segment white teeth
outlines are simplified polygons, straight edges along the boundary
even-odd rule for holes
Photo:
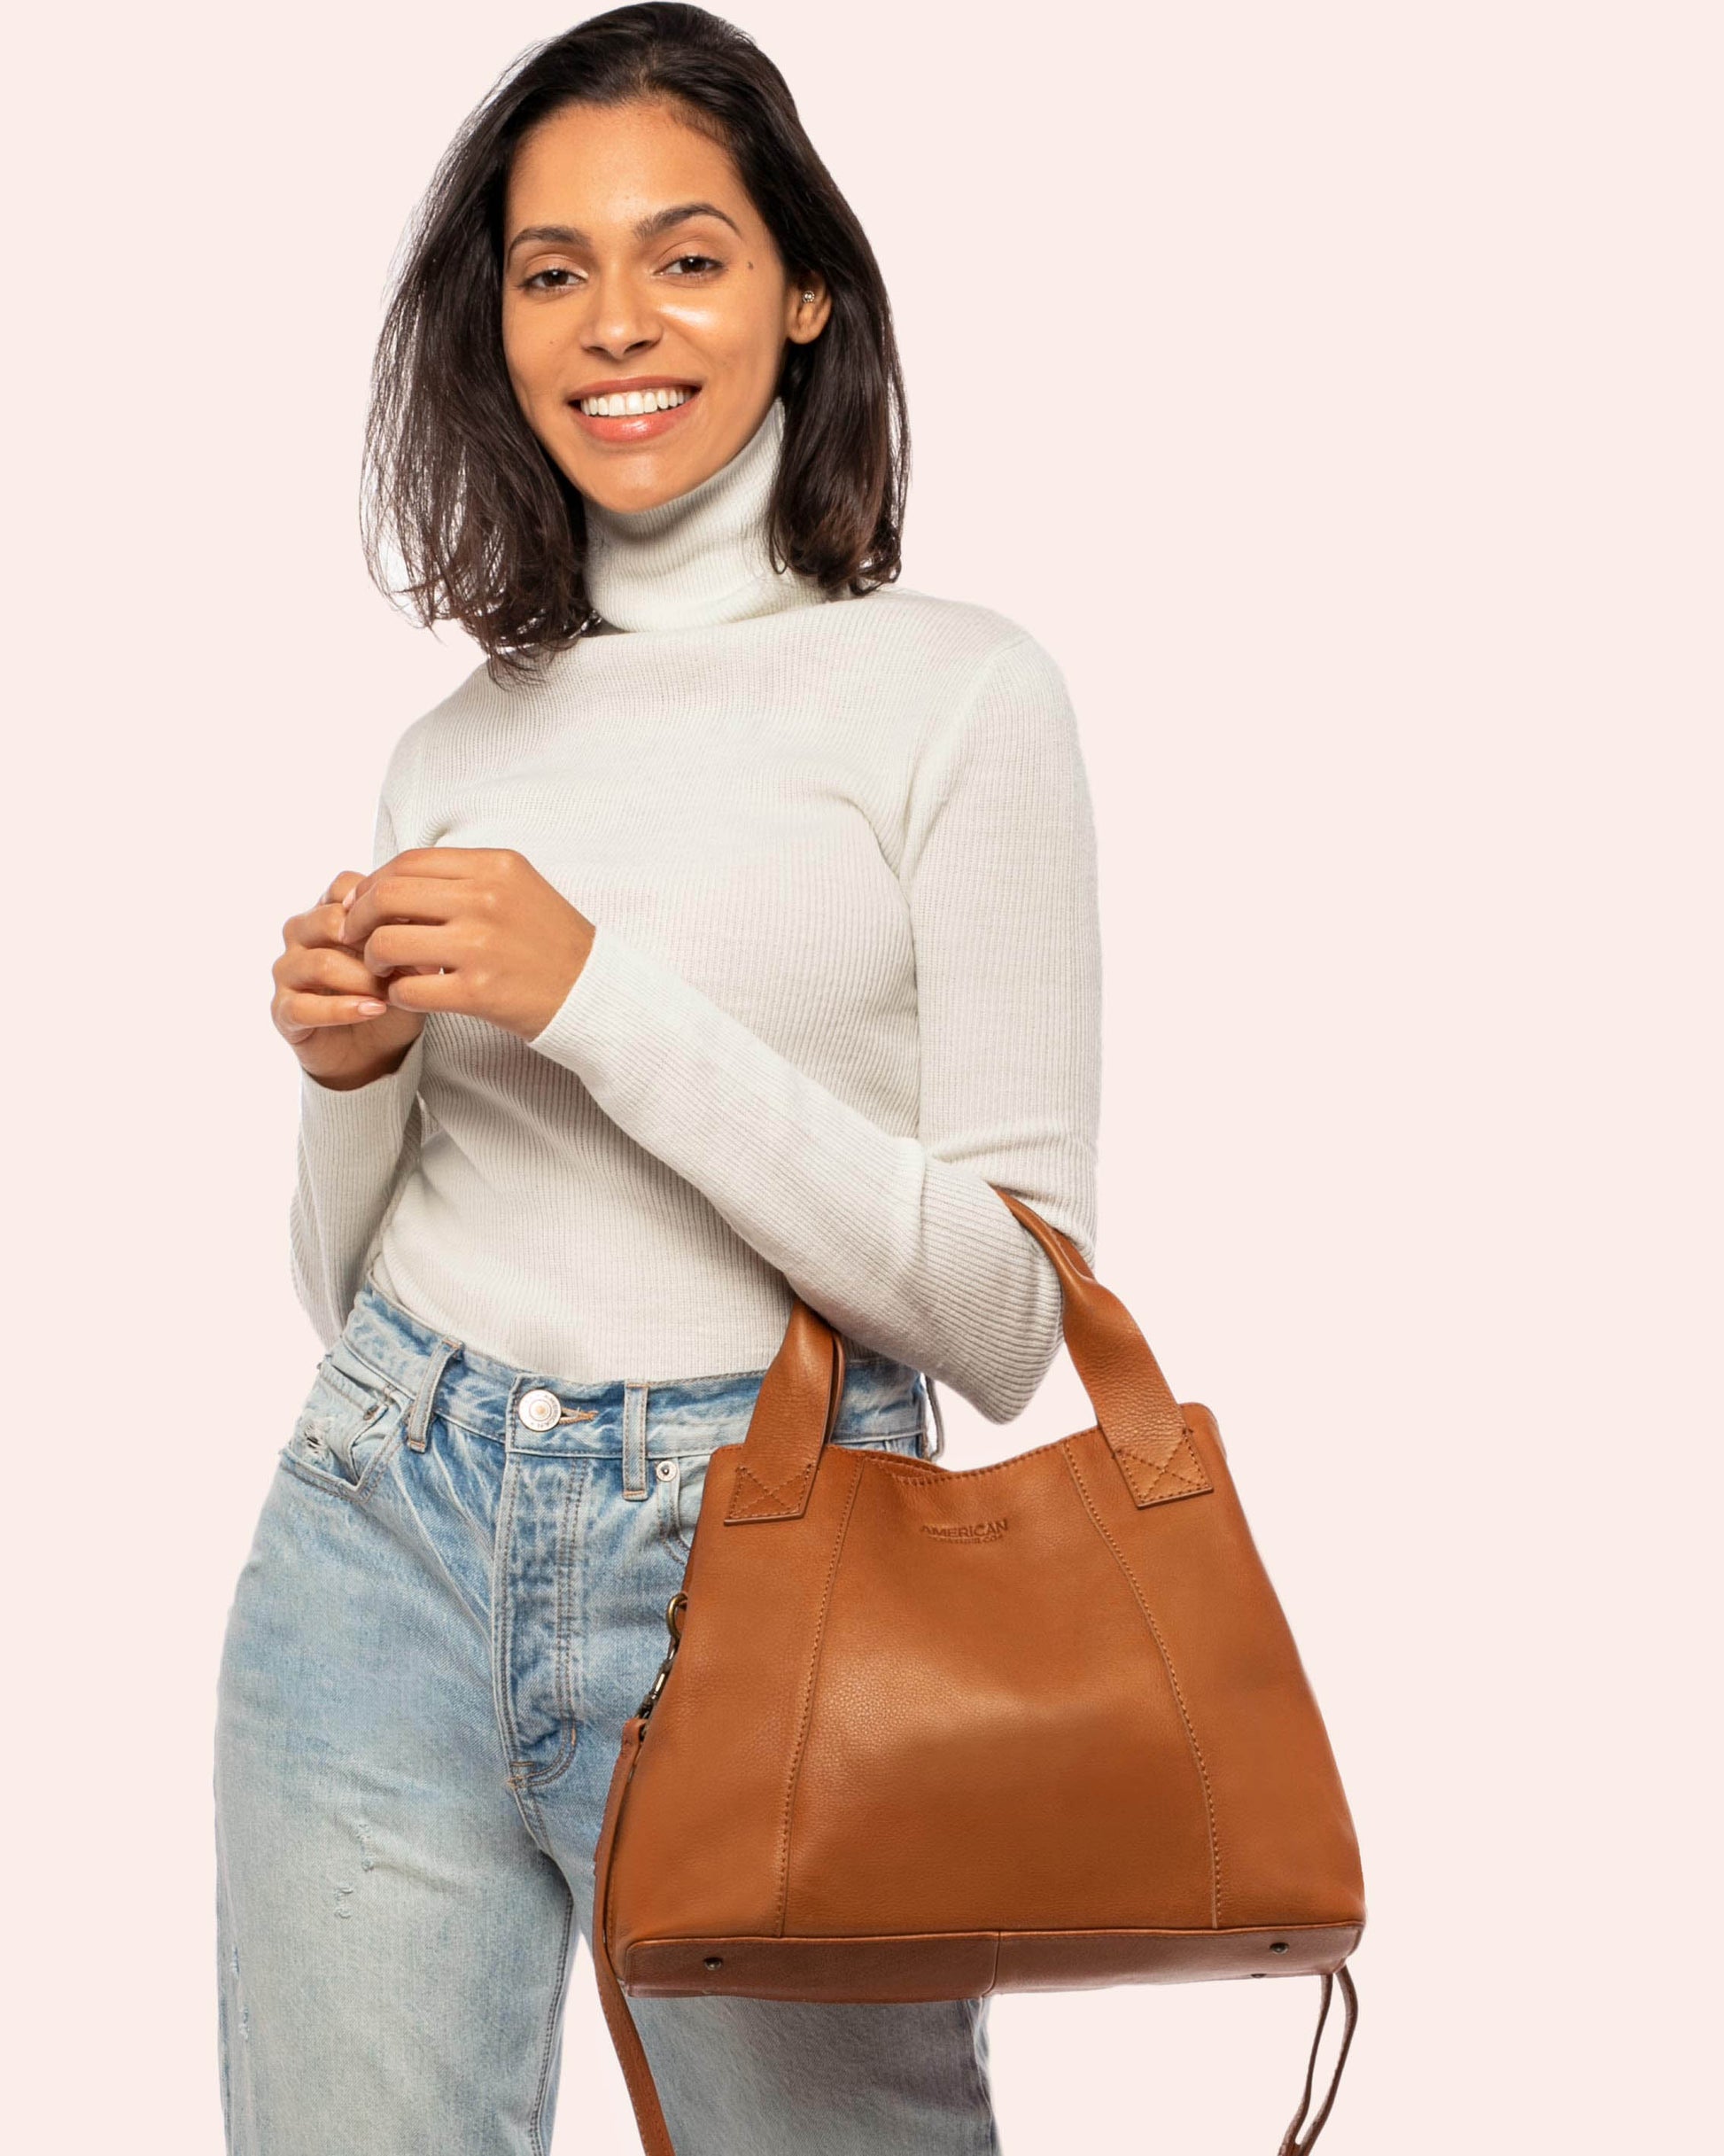
[[[587,416],[620,416],[639,415],[651,410],[673,409],[687,401],[692,392],[672,387],[586,398],[579,401],[579,408]]]

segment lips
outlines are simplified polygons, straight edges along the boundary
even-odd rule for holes
[[[578,425],[594,440],[627,445],[656,439],[672,430],[698,402],[701,385],[671,377],[637,377],[590,384],[580,394],[585,397],[624,398],[634,393],[643,397],[657,389],[682,391],[682,402],[664,409],[655,404],[643,410],[600,416],[584,413],[577,398],[569,399],[569,408]]]

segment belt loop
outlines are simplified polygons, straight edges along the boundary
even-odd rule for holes
[[[648,1493],[647,1476],[647,1417],[648,1389],[646,1383],[625,1382],[623,1425],[623,1496],[626,1498],[645,1498]]]
[[[426,1450],[430,1419],[435,1397],[444,1372],[452,1357],[462,1350],[462,1343],[447,1335],[439,1337],[439,1345],[431,1356],[411,1410],[407,1443],[411,1449],[421,1452]]]
[[[937,1459],[945,1450],[945,1436],[942,1411],[933,1379],[924,1372],[923,1380],[925,1408],[931,1408],[936,1437],[931,1446],[928,1443],[928,1423],[927,1412],[922,1416],[920,1455],[926,1459]]]

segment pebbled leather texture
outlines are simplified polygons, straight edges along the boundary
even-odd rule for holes
[[[1345,1965],[1366,1920],[1357,1839],[1324,1724],[1280,1606],[1246,1525],[1212,1413],[1176,1400],[1136,1323],[1064,1235],[1003,1189],[998,1195],[1052,1260],[1063,1289],[1065,1340],[1098,1418],[1092,1428],[974,1471],[827,1444],[844,1378],[840,1336],[798,1298],[742,1443],[714,1451],[687,1571],[680,1642],[650,1716],[630,1722],[613,1779],[598,1859],[598,1979],[649,2156],[674,2156],[624,1996],[734,1995],[807,2001],[938,1999],[1026,1989],[1304,1973],[1342,1978],[1350,2041],[1355,1997]]]

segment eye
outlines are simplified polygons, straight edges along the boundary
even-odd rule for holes
[[[687,253],[674,259],[667,267],[667,274],[675,271],[680,264],[691,263],[698,266],[698,269],[720,269],[724,266],[718,259],[695,253]]]
[[[574,273],[565,268],[552,268],[532,274],[522,281],[521,290],[551,291],[563,289],[563,284],[540,283],[544,279],[572,280]]]

